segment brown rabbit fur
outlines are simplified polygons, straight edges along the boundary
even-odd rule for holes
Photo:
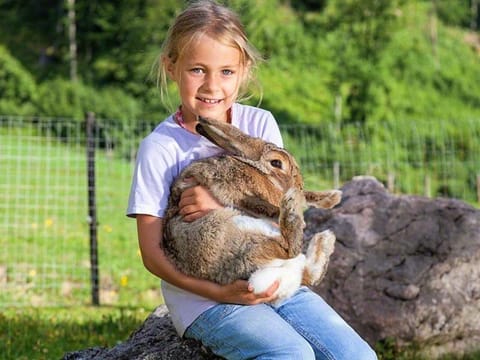
[[[279,275],[276,270],[263,281],[271,284],[276,278],[287,287],[285,296],[279,291],[279,297],[288,297],[301,283],[310,285],[320,280],[324,273],[334,246],[335,236],[329,231],[320,233],[313,237],[306,256],[301,254],[304,227],[303,212],[306,203],[323,208],[330,208],[340,202],[341,191],[309,192],[303,190],[303,181],[296,160],[285,150],[258,138],[250,137],[228,123],[200,117],[197,132],[225,150],[226,154],[192,162],[172,184],[168,209],[165,216],[165,227],[163,245],[165,252],[179,270],[186,274],[224,284],[230,283],[238,279],[248,279],[255,271],[270,267],[283,269],[288,275]],[[189,186],[202,185],[208,188],[224,208],[212,211],[203,217],[192,222],[184,222],[178,208],[181,193]],[[257,284],[254,291],[259,292],[269,284]],[[293,286],[284,276],[290,277],[294,273],[295,280]]]

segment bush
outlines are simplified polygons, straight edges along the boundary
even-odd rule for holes
[[[34,108],[33,103],[36,98],[36,85],[32,76],[21,64],[18,60],[16,60],[4,46],[0,45],[0,113],[11,115],[24,115],[33,113]]]
[[[124,142],[124,137],[128,137],[132,119],[139,119],[141,112],[141,107],[139,102],[119,89],[111,88],[97,90],[80,82],[73,82],[58,78],[42,83],[39,87],[36,115],[58,118],[65,117],[72,118],[78,122],[77,126],[65,128],[64,122],[51,121],[49,128],[45,130],[66,141],[73,141],[84,136],[83,122],[87,112],[93,112],[97,120],[97,130],[98,146],[105,148],[119,147]],[[109,129],[116,129],[114,133]]]
[[[98,90],[92,88],[80,82],[72,82],[68,80],[58,78],[42,83],[39,87],[39,94],[37,104],[37,115],[56,117],[71,117],[77,119],[83,119],[86,112],[91,111],[95,113],[98,118],[122,120],[132,119],[138,117],[140,113],[140,107],[136,100],[125,93],[121,89],[109,88]]]

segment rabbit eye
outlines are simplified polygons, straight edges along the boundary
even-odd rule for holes
[[[279,160],[273,160],[270,162],[272,166],[277,168],[282,169],[282,162]]]

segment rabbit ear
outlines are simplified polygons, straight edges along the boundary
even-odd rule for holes
[[[328,209],[332,208],[336,205],[341,202],[342,191],[338,190],[331,190],[327,191],[318,192],[308,191],[304,191],[305,196],[307,204],[315,207],[320,208]]]
[[[263,152],[266,142],[258,138],[253,138],[247,135],[237,128],[225,122],[201,117],[199,117],[196,131],[200,134],[205,137],[213,143],[222,148],[232,155],[243,157],[253,160],[259,160]]]

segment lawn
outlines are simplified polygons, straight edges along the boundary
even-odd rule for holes
[[[12,308],[4,310],[0,315],[0,353],[3,360],[37,360],[59,359],[67,352],[98,346],[110,347],[127,339],[130,334],[141,325],[152,309],[144,307],[110,307],[106,306],[98,307],[79,306],[77,307]]]
[[[99,277],[101,307],[91,307],[90,276],[89,226],[87,215],[87,177],[86,154],[84,140],[71,138],[67,141],[59,141],[34,124],[22,124],[0,127],[0,193],[2,197],[0,204],[0,332],[0,359],[58,359],[66,352],[94,346],[112,346],[128,337],[158,304],[163,303],[159,287],[159,280],[144,269],[137,245],[135,222],[124,216],[133,164],[111,150],[98,150],[96,156],[96,189]]]
[[[89,225],[87,206],[87,172],[85,148],[80,141],[62,142],[39,133],[36,128],[29,127],[14,128],[0,128],[0,190],[3,200],[0,204],[0,287],[0,306],[34,305],[39,306],[88,305],[90,301],[90,270]],[[132,163],[120,157],[113,151],[99,150],[96,156],[96,189],[98,252],[100,295],[102,304],[122,306],[152,305],[162,302],[159,290],[159,280],[144,270],[138,248],[135,221],[125,216],[132,170]]]

